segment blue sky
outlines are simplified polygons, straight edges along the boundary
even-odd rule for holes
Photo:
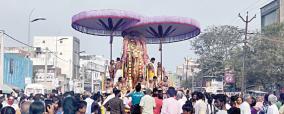
[[[65,35],[78,37],[81,42],[81,50],[85,50],[87,53],[99,55],[104,55],[105,57],[109,57],[109,52],[108,37],[101,37],[88,35],[78,32],[71,28],[71,17],[79,12],[87,10],[102,9],[117,9],[133,11],[146,16],[180,16],[194,18],[201,24],[202,30],[208,27],[208,26],[229,25],[239,26],[240,28],[244,28],[244,24],[238,17],[238,12],[245,16],[246,11],[248,11],[252,17],[255,13],[257,17],[249,26],[251,30],[260,29],[260,7],[273,0],[0,0],[1,5],[0,10],[0,28],[9,34],[22,41],[27,43],[28,29],[28,16],[32,9],[35,9],[31,17],[34,18],[43,17],[48,19],[44,21],[32,23],[31,28],[31,36],[46,36]],[[163,61],[166,68],[171,71],[175,71],[176,66],[182,64],[185,56],[196,58],[190,46],[190,40],[186,41],[164,45],[164,57]],[[120,37],[114,39],[114,57],[120,56],[122,48],[122,41]],[[148,45],[149,56],[159,58],[158,45]],[[23,46],[13,41],[5,41],[7,42],[6,46]]]

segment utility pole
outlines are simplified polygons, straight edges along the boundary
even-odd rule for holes
[[[188,60],[185,56],[186,68],[185,72],[186,80],[186,86],[188,83]],[[187,85],[187,87],[188,87],[188,86]]]
[[[47,72],[48,72],[47,62],[48,60],[47,61],[48,57],[48,48],[46,46],[45,53],[45,69],[44,74],[45,78],[44,78],[46,83],[47,82],[48,82]]]
[[[242,71],[242,76],[241,83],[242,81],[241,88],[241,92],[243,96],[246,91],[246,86],[245,79],[246,81],[245,73],[245,69],[246,55],[247,51],[246,53],[247,43],[248,27],[248,25],[252,20],[256,18],[256,15],[250,19],[249,20],[248,13],[247,11],[246,19],[243,18],[239,12],[239,17],[241,18],[244,23],[245,21],[245,37],[243,43],[244,43],[243,50],[243,63],[242,68],[243,66]]]

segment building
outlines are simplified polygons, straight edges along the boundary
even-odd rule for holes
[[[190,58],[185,58],[185,60],[183,64],[176,67],[176,75],[178,76],[180,80],[180,84],[182,84],[182,80],[186,81],[186,80],[188,81],[187,84],[192,84],[192,79],[193,77],[193,82],[196,82],[196,80],[194,80],[194,75],[200,71],[200,69],[198,69],[198,65],[195,60],[194,60]],[[192,85],[196,86],[195,83]],[[188,87],[189,87],[189,85],[185,86]]]
[[[181,86],[180,83],[180,79],[178,75],[176,73],[172,72],[168,71],[170,72],[167,72],[167,75],[169,79],[170,83],[170,85],[174,86],[175,87],[180,87]]]
[[[68,86],[64,89],[67,90],[73,90],[74,88],[74,82],[79,76],[79,63],[80,45],[80,40],[72,36],[36,36],[38,37],[34,37],[33,44],[35,48],[35,53],[33,58],[32,58],[34,65],[34,73],[35,82],[38,83],[44,83],[48,82],[49,85],[53,86],[52,88],[57,88],[55,87],[56,85],[63,86]]]
[[[271,2],[259,9],[261,9],[261,27],[262,29],[267,26],[272,24],[284,22],[284,0],[275,0]]]
[[[24,89],[26,84],[31,82],[28,81],[30,78],[31,80],[33,68],[32,66],[32,62],[30,59],[23,55],[18,53],[4,53],[4,76],[3,78],[4,84],[8,85],[13,88],[18,89]]]
[[[108,76],[107,67],[108,63],[108,59],[102,56],[92,55],[85,54],[80,56],[80,73],[81,85],[80,83],[82,89],[93,92],[101,91],[103,80]]]

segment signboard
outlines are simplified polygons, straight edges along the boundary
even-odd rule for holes
[[[225,77],[224,75],[225,82],[230,84],[235,83],[235,79],[233,70],[228,70],[226,71],[225,72]]]
[[[219,90],[223,90],[223,81],[212,81],[211,84],[211,86]]]

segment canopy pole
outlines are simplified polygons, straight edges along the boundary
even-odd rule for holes
[[[110,62],[112,59],[112,53],[113,49],[112,51],[113,45],[113,32],[111,32],[110,37]]]
[[[161,67],[160,74],[161,72],[161,77],[160,77],[162,82],[163,78],[163,61],[162,48],[162,38],[160,38],[160,48],[159,46],[160,55]]]

